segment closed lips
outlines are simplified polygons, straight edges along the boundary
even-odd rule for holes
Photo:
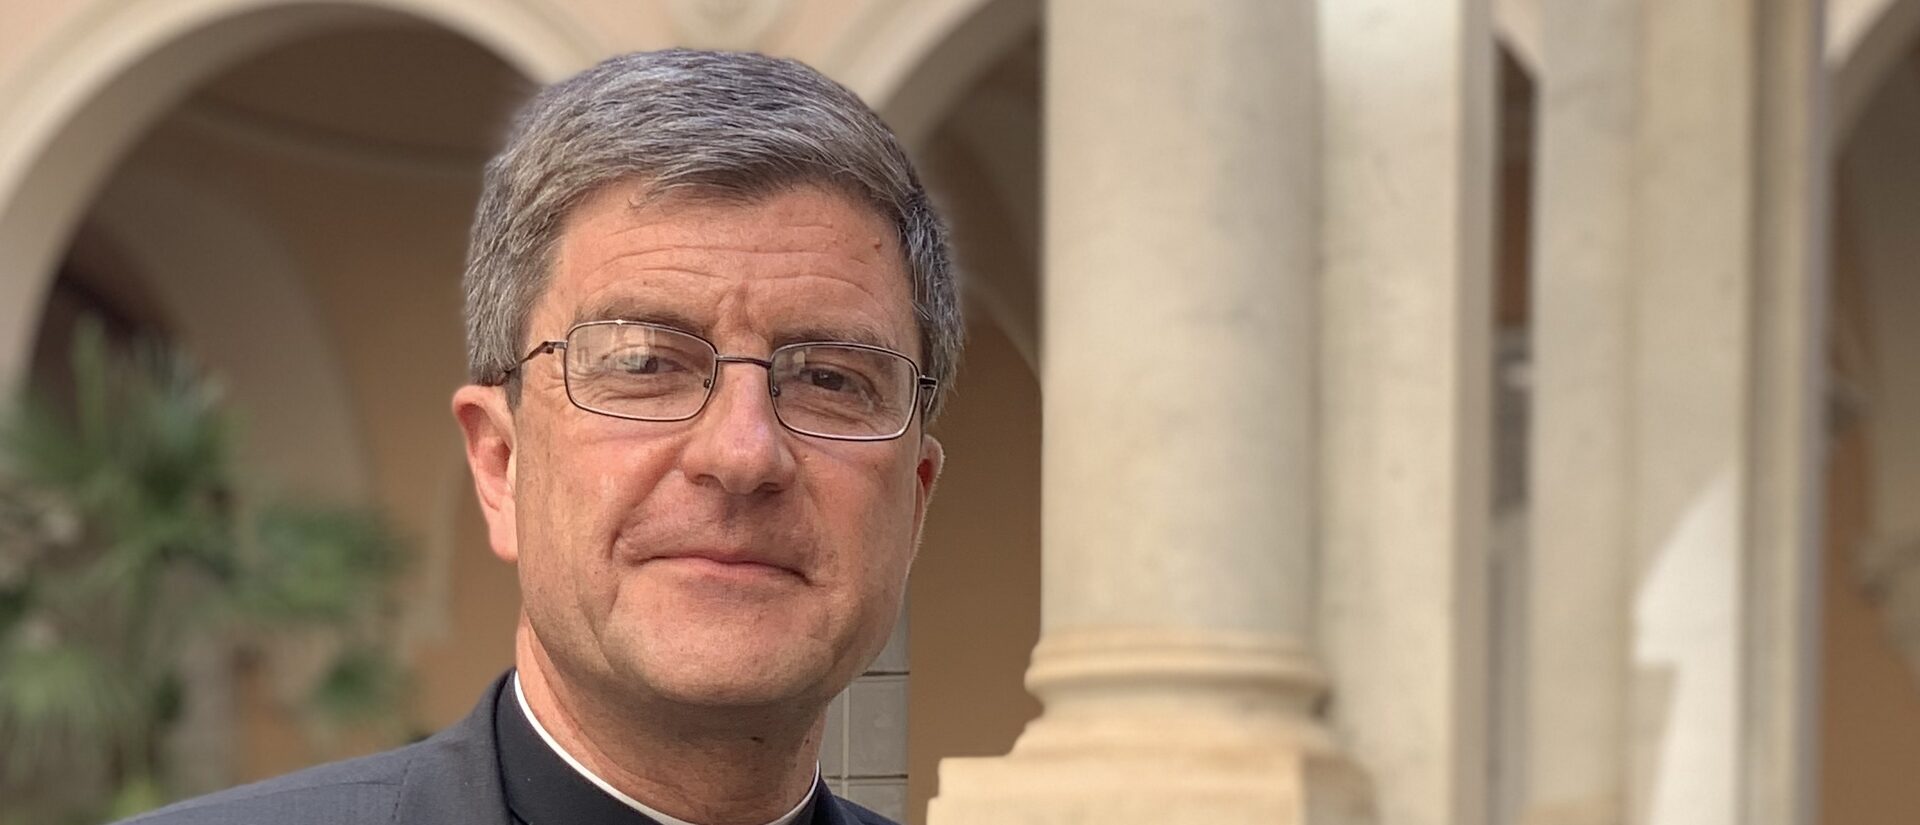
[[[757,568],[783,573],[804,579],[801,573],[789,566],[772,561],[763,556],[747,553],[693,551],[661,554],[651,557],[646,561],[678,561],[713,565],[744,570]]]

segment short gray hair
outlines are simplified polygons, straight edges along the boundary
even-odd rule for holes
[[[848,89],[797,61],[752,54],[676,49],[616,56],[540,92],[522,108],[503,150],[486,165],[463,282],[469,379],[477,383],[502,383],[527,346],[529,314],[550,279],[555,247],[570,211],[588,195],[616,182],[640,181],[651,198],[671,192],[747,202],[806,184],[831,186],[867,205],[896,229],[911,286],[925,372],[940,382],[927,419],[938,413],[952,384],[964,338],[956,275],[950,261],[948,234],[902,145],[880,118]]]

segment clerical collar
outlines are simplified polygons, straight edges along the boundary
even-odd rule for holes
[[[695,825],[655,810],[619,791],[572,756],[547,732],[526,703],[516,671],[512,680],[512,701],[508,701],[505,690],[496,704],[496,728],[499,741],[500,762],[508,804],[517,820],[528,825],[563,825],[588,821],[600,825]],[[818,773],[813,788],[791,811],[767,825],[792,825],[814,821],[811,811],[822,794]]]

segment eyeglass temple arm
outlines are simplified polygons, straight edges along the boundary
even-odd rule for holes
[[[917,376],[918,384],[918,389],[925,392],[924,400],[920,403],[924,411],[930,410],[937,395],[939,383],[937,379],[924,375]]]
[[[505,368],[501,372],[499,383],[504,383],[508,380],[523,366],[535,357],[566,348],[566,342],[562,340],[551,340],[542,342],[513,364]]]

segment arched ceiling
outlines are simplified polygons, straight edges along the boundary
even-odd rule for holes
[[[439,27],[393,24],[328,32],[286,44],[237,65],[210,81],[185,104],[191,114],[242,128],[267,129],[318,142],[358,143],[372,150],[442,156],[482,163],[497,147],[515,105],[534,90],[533,82],[468,39]]]

